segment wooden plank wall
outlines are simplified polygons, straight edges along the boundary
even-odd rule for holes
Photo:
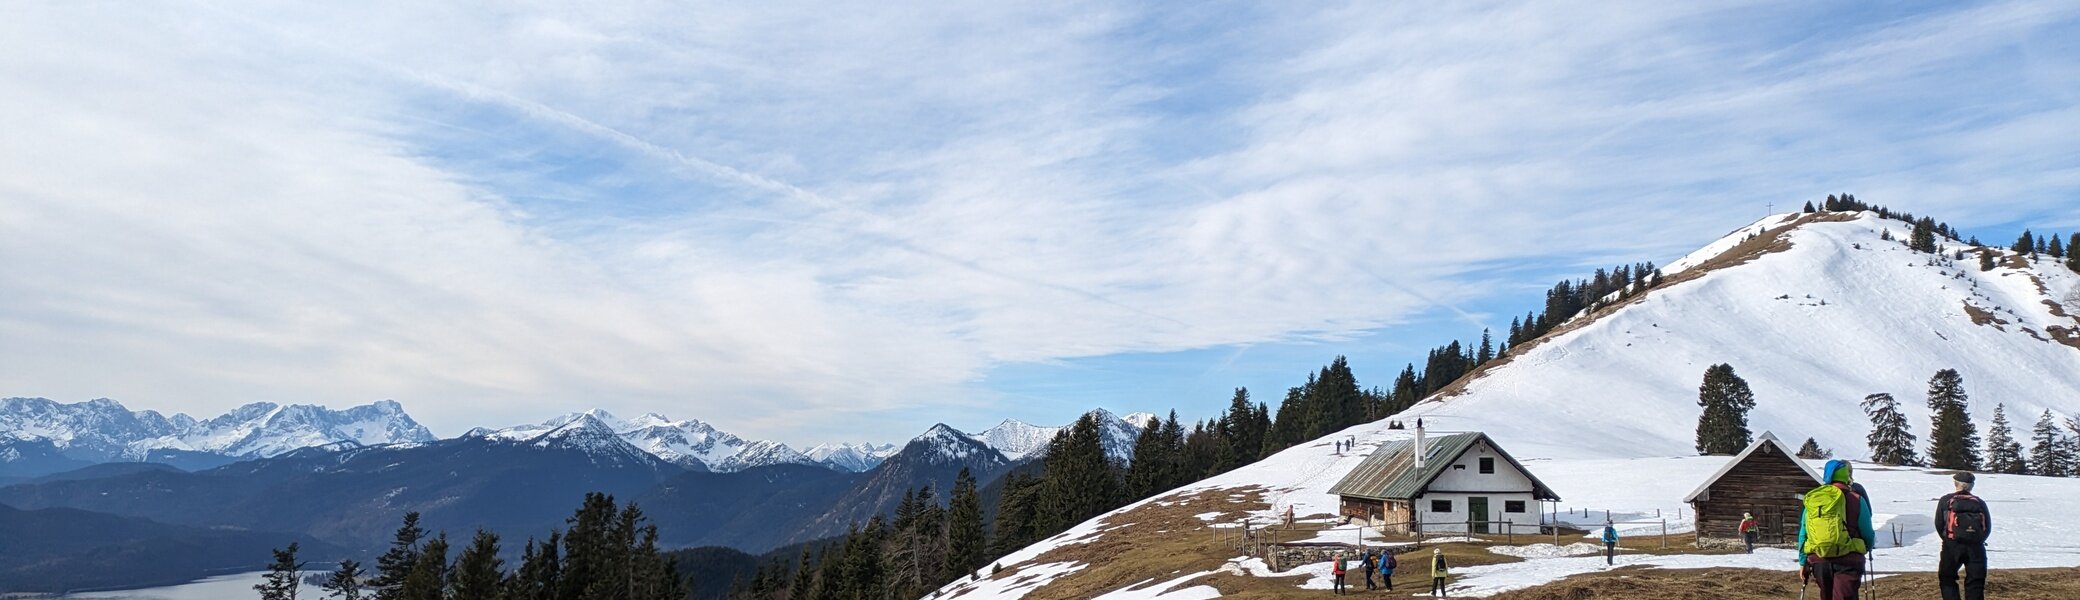
[[[1760,542],[1770,544],[1795,543],[1802,506],[1799,496],[1818,484],[1777,446],[1765,444],[1709,487],[1706,499],[1692,503],[1696,513],[1698,538],[1738,539],[1738,526],[1745,512],[1752,512],[1759,521]]]

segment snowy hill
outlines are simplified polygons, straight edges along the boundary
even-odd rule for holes
[[[1248,518],[1267,524],[1290,507],[1310,527],[1334,527],[1337,499],[1327,490],[1381,445],[1412,434],[1385,424],[1422,418],[1435,430],[1484,431],[1563,497],[1555,514],[1587,510],[1579,525],[1599,524],[1608,510],[1628,536],[1690,530],[1682,497],[1728,459],[1694,456],[1697,388],[1707,365],[1729,362],[1752,387],[1758,402],[1749,425],[1795,443],[1810,435],[1842,457],[1864,456],[1869,423],[1857,404],[1867,393],[1894,393],[1918,434],[1925,436],[1929,421],[1923,398],[1927,380],[1939,369],[1956,368],[1964,377],[1972,415],[1985,433],[1997,402],[2024,431],[2044,409],[2062,417],[2080,412],[2080,318],[2080,277],[2051,261],[2033,263],[2003,251],[1999,267],[1982,273],[1972,257],[1959,261],[1909,250],[1902,243],[1909,225],[1867,214],[1772,215],[1664,268],[1665,283],[1613,305],[1576,317],[1538,341],[1528,342],[1402,414],[1305,442],[1249,465],[1110,512],[1018,552],[940,591],[941,596],[1017,598],[1032,594],[1149,598],[1212,598],[1228,590],[1328,589],[1324,563],[1271,574],[1260,559],[1236,560],[1234,548],[1162,543],[1205,537]],[[2080,509],[2080,479],[1982,475],[1980,489],[2004,516],[1990,545],[2004,568],[2080,565],[2080,543],[2056,535]],[[1881,551],[1885,570],[1932,571],[1939,542],[1930,532],[1928,504],[1949,487],[1947,472],[1859,465],[1859,479],[1871,489],[1878,529],[1900,528],[1901,545]],[[1562,557],[1455,569],[1454,596],[1483,595],[1605,569],[1600,557]],[[1621,555],[1620,566],[1795,568],[1788,550],[1759,550],[1755,555]],[[1320,539],[1345,542],[1358,539],[1358,531],[1344,527]],[[1333,440],[1353,439],[1354,451],[1336,452]]]
[[[433,441],[432,433],[412,419],[397,402],[387,400],[342,410],[302,404],[283,405],[264,402],[248,404],[203,422],[181,413],[168,418],[155,411],[131,411],[115,400],[100,399],[68,404],[41,398],[0,398],[0,441],[30,443],[26,448],[46,443],[68,459],[89,462],[160,460],[169,455],[196,454],[220,457],[217,461],[274,456],[301,448],[345,441],[366,445]]]
[[[1901,242],[1882,240],[1882,231],[1904,240],[1907,225],[1866,213],[1846,221],[1807,217],[1804,224],[1786,227],[1800,215],[1779,215],[1745,228],[1663,269],[1670,282],[1609,312],[1575,319],[1544,341],[1517,351],[1462,386],[1414,407],[1400,418],[1426,417],[1437,428],[1510,432],[1520,453],[1575,458],[1679,455],[1693,452],[1697,388],[1706,366],[1728,362],[1749,382],[1757,400],[1750,428],[1776,431],[1793,444],[1808,436],[1848,457],[1864,456],[1869,423],[1857,403],[1869,393],[1891,392],[1924,434],[1929,413],[1923,399],[1928,379],[1939,369],[1956,368],[1963,376],[1975,419],[1989,420],[1995,403],[2005,403],[2011,419],[2027,425],[2046,408],[2067,415],[2080,410],[2080,319],[2080,276],[2053,262],[2030,264],[2004,258],[1994,271],[1980,272],[1974,258],[1958,261],[1909,250]],[[1593,436],[1581,427],[1595,422]]]

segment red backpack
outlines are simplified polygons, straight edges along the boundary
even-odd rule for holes
[[[1988,529],[1988,517],[1986,507],[1983,501],[1969,494],[1959,493],[1951,496],[1947,506],[1946,539],[1967,543],[1982,543],[1987,539]]]

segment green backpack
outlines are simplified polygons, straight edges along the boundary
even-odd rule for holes
[[[1854,494],[1831,484],[1818,487],[1805,494],[1803,520],[1805,539],[1801,552],[1827,559],[1854,553],[1861,553],[1867,550],[1866,542],[1852,529],[1856,526],[1849,522],[1850,502],[1860,502]]]

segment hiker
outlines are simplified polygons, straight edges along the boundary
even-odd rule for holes
[[[1942,542],[1937,576],[1943,600],[1983,600],[1987,566],[1985,542],[1990,533],[1990,512],[1984,501],[1973,495],[1975,476],[1968,472],[1959,472],[1952,477],[1956,492],[1939,498],[1935,514],[1935,528]],[[1962,597],[1959,590],[1957,571],[1961,566],[1965,572]]]
[[[1374,579],[1375,572],[1378,565],[1376,557],[1369,551],[1362,557],[1362,567],[1364,578],[1365,588],[1368,592],[1377,589]]]
[[[1619,535],[1612,522],[1607,519],[1606,526],[1602,533],[1602,540],[1606,548],[1606,553],[1607,565],[1614,565],[1615,548],[1619,539]]]
[[[1842,460],[1829,460],[1822,471],[1825,484],[1804,494],[1798,541],[1802,580],[1816,584],[1819,590],[1819,600],[1857,600],[1870,543],[1875,537],[1869,501],[1853,487],[1852,465]]]
[[[1431,561],[1431,573],[1432,577],[1431,596],[1440,598],[1447,597],[1446,584],[1449,576],[1447,562],[1440,549],[1433,549],[1433,557]]]
[[[1740,522],[1738,530],[1746,546],[1746,553],[1752,554],[1754,546],[1758,537],[1758,532],[1756,529],[1758,523],[1751,513],[1745,513],[1741,522]]]
[[[1338,595],[1345,595],[1346,557],[1344,553],[1339,551],[1334,556],[1331,573],[1332,575],[1334,593]]]
[[[1295,520],[1294,507],[1290,504],[1285,511],[1284,516],[1284,524],[1288,527],[1293,527]]]
[[[1394,570],[1398,567],[1398,562],[1391,549],[1382,549],[1380,555],[1378,567],[1380,572],[1381,579],[1385,590],[1390,591],[1394,590],[1392,578]]]

